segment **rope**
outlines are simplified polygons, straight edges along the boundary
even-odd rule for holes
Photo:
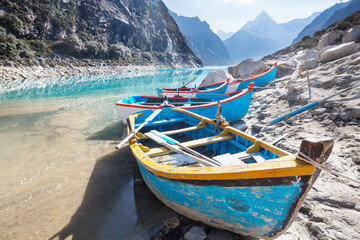
[[[360,181],[356,179],[354,179],[339,173],[331,169],[331,166],[329,165],[322,164],[315,161],[303,153],[299,151],[298,151],[297,155],[296,153],[297,158],[312,165],[317,168],[329,173],[338,177],[341,177],[353,182],[360,184]]]

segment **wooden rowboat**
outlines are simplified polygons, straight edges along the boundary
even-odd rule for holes
[[[254,82],[254,86],[256,87],[265,85],[271,81],[275,79],[276,75],[277,65],[276,61],[275,64],[270,68],[262,73],[255,76],[251,76],[249,79],[237,80],[229,82],[229,78],[227,81],[205,86],[196,88],[189,88],[185,87],[177,88],[158,88],[157,90],[159,96],[173,96],[177,95],[186,96],[193,96],[197,93],[214,93],[218,94],[229,93],[239,91],[247,88],[250,82]]]
[[[269,239],[275,238],[285,232],[294,219],[309,190],[319,175],[320,170],[309,164],[297,159],[296,156],[229,126],[228,122],[223,122],[216,127],[214,120],[180,109],[167,108],[162,111],[170,111],[181,121],[173,122],[164,121],[160,114],[136,134],[137,138],[129,141],[132,152],[135,157],[144,180],[148,187],[161,201],[174,210],[190,218],[218,228],[229,230],[247,236]],[[302,140],[300,151],[320,162],[326,161],[333,147],[333,140],[317,141]],[[144,113],[131,115],[129,119],[129,130],[133,129],[140,124],[146,117]],[[215,129],[219,128],[220,132]]]
[[[128,98],[124,98],[115,103],[119,111],[122,120],[126,125],[128,116],[137,112],[146,111],[150,114],[150,112],[164,107],[160,105],[166,100],[172,106],[187,110],[210,118],[214,118],[217,110],[218,101],[222,106],[222,112],[227,121],[235,121],[244,117],[248,110],[251,100],[254,86],[251,82],[247,89],[232,93],[224,94],[207,94],[199,93],[194,97],[186,97],[180,96],[176,97],[138,96],[132,96]],[[172,119],[172,112],[166,112],[169,116],[164,116],[164,119]]]

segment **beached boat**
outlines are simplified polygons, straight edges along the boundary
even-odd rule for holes
[[[230,82],[230,79],[227,79],[226,81],[209,85],[193,88],[177,88],[165,89],[158,88],[157,91],[159,96],[166,96],[170,97],[175,96],[185,96],[189,97],[194,96],[198,93],[203,93],[220,94],[224,94],[226,91]]]
[[[250,82],[254,82],[255,87],[264,85],[275,79],[276,75],[277,65],[277,61],[272,67],[260,74],[252,76],[248,79],[229,81],[229,78],[227,81],[205,86],[200,87],[196,88],[188,88],[184,87],[178,88],[167,88],[157,89],[159,96],[172,96],[179,95],[188,96],[192,96],[197,93],[215,93],[219,94],[235,92],[247,88]]]
[[[222,106],[222,113],[227,121],[235,121],[244,117],[248,110],[251,100],[254,87],[254,83],[250,83],[247,89],[232,93],[224,94],[218,94],[198,93],[193,97],[186,97],[182,96],[170,97],[144,96],[133,96],[119,100],[116,104],[123,123],[127,124],[127,119],[129,115],[142,111],[149,110],[155,111],[164,107],[160,105],[165,101],[172,106],[187,110],[210,118],[214,118],[217,110],[217,105],[219,101]],[[171,119],[171,116],[166,116],[170,119]]]
[[[181,109],[166,108],[162,110],[172,112],[175,122],[164,121],[161,114],[147,124],[136,134],[137,138],[129,141],[131,150],[137,160],[140,171],[146,184],[155,195],[170,208],[190,218],[218,228],[229,230],[243,235],[268,239],[277,237],[286,231],[294,219],[309,190],[319,175],[320,170],[309,164],[297,159],[296,156],[229,126],[226,121],[216,126],[213,120],[201,116]],[[300,151],[314,159],[322,162],[326,160],[332,150],[333,140],[317,141],[302,140]],[[130,116],[130,131],[138,126],[148,117],[150,113],[141,113]],[[221,132],[216,131],[217,126]]]

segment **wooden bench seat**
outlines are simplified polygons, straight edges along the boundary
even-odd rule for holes
[[[200,146],[202,146],[218,142],[230,140],[234,138],[236,136],[227,134],[228,135],[220,135],[193,140],[185,142],[184,142],[181,144],[187,147],[192,148]],[[165,147],[159,147],[158,148],[154,148],[150,149],[151,150],[145,153],[150,157],[165,154],[172,152],[173,151]],[[178,146],[174,146],[175,148],[179,148]]]
[[[168,119],[156,121],[149,122],[146,126],[146,127],[155,126],[163,125],[167,124],[171,124],[185,121],[185,118],[171,118],[173,119]],[[139,126],[142,124],[135,124],[135,129]]]

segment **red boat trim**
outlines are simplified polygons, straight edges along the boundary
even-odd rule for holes
[[[251,92],[254,88],[254,82],[250,83],[248,89],[246,90],[239,91],[239,93],[233,96],[226,99],[220,101],[220,104],[223,104],[232,101],[245,95]],[[140,105],[134,104],[118,103],[117,101],[116,105],[118,106],[127,107],[139,108],[146,109],[161,109],[164,107],[160,106],[154,106]],[[179,107],[179,108],[184,109],[191,109],[204,108],[208,107],[217,106],[217,102],[213,102],[211,103],[194,106],[183,107]]]
[[[226,86],[228,82],[226,80],[225,82],[219,83],[216,84],[215,85],[221,84],[223,84],[218,87],[213,89],[212,89],[200,91],[163,91],[163,93],[177,93],[181,94],[186,93],[201,93],[212,92],[220,89]],[[213,83],[213,85],[208,85],[205,87],[209,87],[214,85]]]

